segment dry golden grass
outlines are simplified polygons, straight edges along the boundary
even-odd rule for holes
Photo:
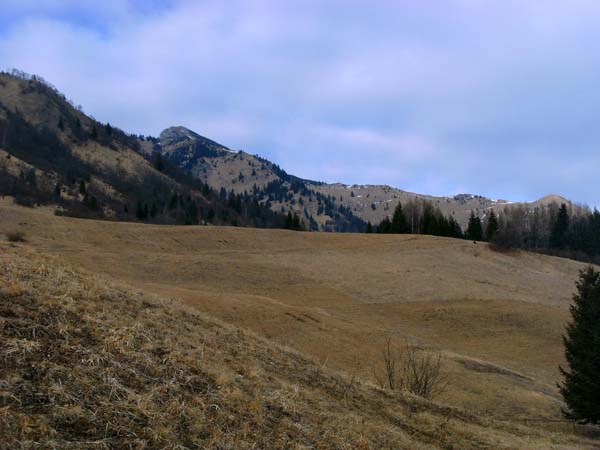
[[[440,448],[483,449],[594,448],[593,440],[562,433],[553,433],[505,421],[482,418],[459,409],[434,404],[406,394],[387,392],[324,368],[296,352],[277,345],[268,340],[223,323],[180,304],[109,283],[105,280],[73,269],[56,257],[47,256],[24,244],[0,244],[0,448],[224,448],[267,448],[370,449],[393,448],[420,449]]]
[[[385,335],[442,353],[451,385],[440,401],[489,419],[533,423],[540,429],[573,433],[572,426],[558,422],[562,403],[555,384],[559,378],[557,367],[562,361],[561,334],[567,319],[570,298],[581,264],[567,260],[526,253],[503,254],[491,251],[484,244],[422,236],[343,235],[213,227],[168,227],[102,222],[55,217],[46,210],[15,207],[7,200],[0,205],[0,231],[23,229],[32,248],[60,256],[61,260],[148,293],[172,299],[174,307],[198,311],[253,332],[277,344],[290,347],[314,360],[321,370],[341,371],[358,382],[373,382],[372,369],[381,365],[381,351]],[[256,409],[260,395],[249,402]]]

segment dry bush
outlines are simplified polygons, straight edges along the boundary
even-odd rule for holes
[[[15,231],[5,232],[6,237],[9,242],[25,242],[25,234],[21,231]]]
[[[404,390],[424,398],[430,399],[444,392],[448,384],[448,377],[443,369],[442,358],[440,352],[426,351],[421,351],[414,346],[405,343],[402,349],[397,349],[393,344],[391,337],[387,337],[382,351],[383,367],[382,372],[373,371],[373,375],[380,387],[392,390]]]

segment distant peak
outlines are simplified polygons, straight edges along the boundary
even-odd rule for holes
[[[547,204],[554,203],[560,204],[563,203],[567,204],[571,203],[569,200],[559,195],[554,194],[550,194],[541,198],[534,202],[535,203]]]
[[[171,143],[175,141],[190,140],[195,140],[200,139],[203,137],[188,128],[181,126],[174,126],[165,129],[161,132],[159,137],[161,141],[167,141]]]
[[[198,143],[216,150],[229,150],[228,148],[189,129],[183,126],[172,126],[162,131],[159,136],[162,147],[176,146],[183,143]]]

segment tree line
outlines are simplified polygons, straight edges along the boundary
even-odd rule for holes
[[[416,199],[410,201],[404,206],[400,202],[396,207],[391,219],[387,216],[374,228],[370,222],[367,225],[367,232],[374,232],[386,234],[424,234],[457,238],[462,238],[464,237],[461,227],[452,216],[446,216],[436,207],[429,201]]]
[[[586,261],[600,261],[600,212],[596,210],[591,211],[585,208],[571,205],[554,203],[533,207],[526,205],[517,205],[505,208],[499,215],[492,208],[482,218],[471,211],[467,227],[464,231],[452,216],[446,216],[429,201],[417,199],[409,201],[406,205],[398,204],[392,216],[384,218],[378,225],[374,226],[368,222],[366,232],[423,234],[467,239],[475,241],[488,241],[500,248],[516,248],[561,256]]]
[[[506,208],[500,216],[498,229],[493,240],[496,245],[507,248],[516,248],[545,253],[588,261],[597,261],[600,256],[600,212],[570,205],[553,203],[532,208],[522,205]]]

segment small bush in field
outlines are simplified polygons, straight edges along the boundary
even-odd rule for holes
[[[11,242],[25,242],[25,234],[21,231],[10,231],[12,232],[7,232],[5,233],[8,241]]]

